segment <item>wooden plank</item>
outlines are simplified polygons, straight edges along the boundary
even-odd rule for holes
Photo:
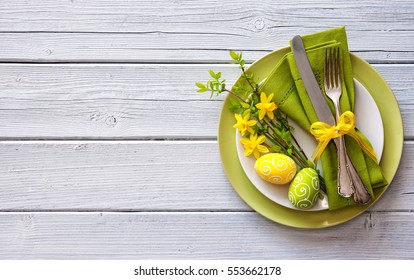
[[[124,141],[120,142],[108,141],[41,141],[37,142],[27,141],[0,142],[0,153],[2,157],[0,164],[0,211],[119,211],[252,211],[237,195],[227,180],[222,167],[216,141]],[[383,197],[374,207],[374,211],[411,211],[414,206],[414,196],[412,191],[414,178],[413,169],[414,142],[406,142],[403,158],[397,176]]]
[[[412,191],[413,185],[411,177],[413,177],[414,175],[412,171],[414,167],[414,163],[412,160],[414,153],[414,142],[410,141],[404,143],[404,148],[400,164],[395,177],[391,184],[387,190],[377,203],[371,208],[376,211],[403,211],[402,205],[407,205],[407,210],[411,212],[414,208],[414,192]]]
[[[0,244],[2,248],[0,252],[0,259],[414,259],[414,249],[412,240],[414,228],[414,213],[390,213],[372,212],[364,214],[345,224],[321,230],[298,230],[279,225],[264,218],[255,213],[58,213],[0,213]]]
[[[32,31],[111,32],[148,32],[153,30],[176,32],[204,28],[214,33],[224,28],[243,33],[264,33],[269,32],[276,27],[280,27],[286,30],[294,30],[294,25],[304,28],[311,29],[342,25],[346,22],[351,27],[368,30],[383,30],[388,32],[412,29],[412,2],[405,0],[384,1],[380,2],[373,0],[361,2],[357,0],[352,0],[341,3],[334,3],[328,0],[318,0],[310,2],[305,0],[292,1],[284,0],[260,0],[253,3],[249,1],[227,1],[213,0],[208,3],[198,0],[189,2],[183,1],[164,1],[160,0],[148,2],[125,0],[117,1],[107,0],[72,1],[56,4],[54,0],[34,1],[16,0],[2,7],[2,16],[0,22],[0,31]],[[376,25],[371,25],[374,20]]]
[[[128,62],[145,63],[149,62],[166,63],[220,63],[229,61],[228,53],[230,49],[244,52],[250,63],[272,51],[289,45],[289,40],[296,34],[309,34],[323,29],[319,28],[315,30],[293,30],[289,32],[282,30],[273,38],[231,38],[218,34],[164,34],[160,35],[141,33],[134,34],[90,33],[0,33],[0,62],[7,62]],[[348,32],[353,36],[348,36],[350,50],[368,61],[372,63],[413,63],[413,52],[409,49],[409,45],[403,42],[413,41],[412,31],[402,31],[397,34],[372,32]],[[253,45],[246,43],[252,41],[256,43]]]
[[[296,34],[309,34],[333,27],[343,25],[347,27],[351,51],[361,52],[364,58],[374,61],[413,61],[411,45],[405,42],[413,42],[414,34],[412,19],[413,7],[410,1],[403,0],[389,1],[363,1],[353,0],[346,3],[333,3],[329,0],[307,1],[280,1],[263,0],[252,3],[248,1],[193,1],[189,4],[181,1],[153,1],[149,2],[124,0],[120,1],[68,1],[57,5],[55,1],[47,0],[40,3],[18,0],[3,6],[0,21],[0,60],[27,60],[60,61],[72,60],[83,61],[179,61],[187,60],[211,62],[217,59],[227,59],[226,50],[231,49],[261,52],[255,59],[265,52],[288,45],[289,40]]]
[[[229,184],[223,172],[215,142],[159,141],[89,142],[65,142],[59,141],[23,142],[1,142],[0,148],[2,157],[0,183],[0,209],[9,211],[37,209],[62,210],[80,210],[84,211],[100,209],[115,210],[168,210],[247,209]]]
[[[198,0],[189,2],[183,1],[153,1],[149,2],[125,0],[118,1],[108,0],[68,1],[57,4],[54,0],[34,1],[16,0],[2,7],[2,16],[0,22],[0,31],[65,31],[86,32],[90,31],[101,32],[138,32],[158,30],[174,32],[188,30],[192,27],[197,29],[204,28],[214,32],[223,27],[241,32],[251,33],[268,31],[276,27],[287,29],[293,29],[294,25],[305,27],[309,29],[340,25],[347,23],[352,27],[359,27],[357,29],[394,31],[393,27],[398,30],[410,30],[412,26],[412,2],[405,0],[384,1],[380,2],[373,0],[361,2],[357,0],[352,0],[341,3],[333,3],[328,0],[318,0],[310,2],[305,0],[292,1],[284,0],[271,1],[267,0],[260,0],[253,3],[249,1],[227,1],[213,0],[208,3]],[[370,24],[375,20],[375,25]],[[388,25],[391,21],[392,26]]]
[[[5,108],[0,109],[0,119],[6,119],[6,123],[1,124],[1,130],[8,131],[0,137],[6,139],[50,139],[63,138],[80,139],[85,138],[100,139],[164,139],[193,137],[198,138],[215,138],[217,134],[217,126],[222,104],[217,102],[199,101],[150,101],[136,100],[128,104],[128,100],[110,99],[104,100],[98,99],[91,101],[80,100],[76,101],[25,101],[23,107]],[[19,127],[26,127],[20,131]],[[7,103],[7,107],[13,106]]]
[[[70,138],[154,138],[216,137],[218,121],[224,95],[209,101],[209,95],[196,93],[195,81],[207,81],[209,68],[222,72],[229,85],[233,84],[239,74],[239,70],[233,65],[201,64],[170,64],[166,65],[152,64],[34,64],[0,64],[0,137],[6,139],[27,138],[31,139]],[[374,66],[390,84],[401,107],[404,120],[406,138],[414,137],[414,125],[411,121],[414,101],[412,93],[414,91],[413,64],[375,64]]]

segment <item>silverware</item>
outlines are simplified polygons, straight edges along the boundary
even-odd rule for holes
[[[349,197],[354,193],[354,200],[360,204],[365,204],[369,202],[371,198],[371,195],[365,186],[351,161],[347,153],[343,136],[337,138],[338,146],[338,183],[338,192],[345,197]],[[327,49],[325,58],[324,73],[324,83],[326,95],[331,99],[334,104],[336,113],[336,120],[338,123],[341,112],[339,101],[342,94],[342,89],[341,85],[342,81],[341,76],[340,53],[340,47]],[[341,183],[347,177],[351,179],[351,184],[349,185]],[[346,166],[346,172],[343,172],[343,168],[340,166]]]
[[[298,35],[292,39],[292,48],[295,58],[296,63],[308,94],[319,120],[332,126],[335,125],[335,119],[327,103],[311,68],[301,37]],[[338,167],[338,190],[353,190],[352,181],[351,176],[347,176],[348,172],[345,162],[346,158],[341,158],[341,163]],[[339,140],[333,139],[338,151],[339,151]],[[348,192],[348,197],[353,194]],[[342,174],[346,174],[343,177]]]
[[[340,108],[339,101],[342,94],[341,85],[340,71],[339,67],[340,67],[339,61],[337,55],[339,48],[336,48],[335,51],[331,52],[327,49],[326,53],[324,69],[324,82],[325,92],[327,96],[331,99],[334,104],[335,109],[336,113],[336,123],[338,122],[341,113]],[[337,147],[338,153],[338,192],[341,196],[346,197],[350,197],[355,191],[351,175],[350,177],[348,166],[350,165],[347,161],[346,153],[346,149],[343,135],[336,140],[338,143]],[[346,183],[343,182],[346,180]]]
[[[335,125],[335,120],[315,77],[307,56],[301,37],[298,35],[292,39],[292,48],[296,63],[301,76],[308,94],[319,120],[326,123],[330,125]]]

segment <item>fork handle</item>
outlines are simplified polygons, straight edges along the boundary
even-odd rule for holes
[[[367,204],[371,199],[371,194],[366,187],[362,181],[355,167],[349,157],[347,153],[346,156],[348,164],[348,170],[355,189],[354,198],[355,202],[359,203],[360,204]]]
[[[356,203],[363,204],[367,204],[371,199],[371,195],[370,193],[362,181],[355,167],[347,154],[345,144],[345,140],[343,136],[340,136],[335,142],[337,146],[338,152],[338,192],[341,196],[345,197],[349,197],[354,193],[354,199]],[[339,102],[335,102],[336,116],[338,122],[341,111],[339,106]]]
[[[348,168],[347,154],[346,153],[344,140],[343,136],[340,137],[334,140],[337,147],[338,154],[337,159],[338,157],[338,192],[341,196],[346,197],[351,197],[354,193],[355,191],[351,175]]]
[[[344,137],[342,136],[335,139],[335,143],[337,148],[338,168],[338,192],[341,196],[346,197],[351,197],[355,191],[351,175],[349,171],[348,164],[348,159],[345,146]],[[341,112],[339,102],[339,100],[334,103],[336,114],[336,120],[338,123],[340,116]]]

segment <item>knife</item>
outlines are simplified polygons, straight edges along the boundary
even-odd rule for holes
[[[319,120],[332,126],[335,125],[335,119],[314,75],[303,44],[302,38],[297,34],[292,40],[292,48],[296,63],[297,66],[308,94]],[[344,197],[350,197],[355,191],[351,175],[349,170],[349,166],[352,165],[345,151],[344,144],[344,139],[340,137],[341,138],[334,139],[338,152],[338,193]]]
[[[292,40],[292,48],[294,55],[297,67],[304,83],[305,87],[319,120],[326,123],[330,125],[335,125],[335,119],[326,100],[324,100],[324,96],[315,77],[313,72],[304,47],[302,39],[298,34]]]

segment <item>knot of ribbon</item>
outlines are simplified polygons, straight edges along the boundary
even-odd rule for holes
[[[312,160],[315,162],[318,160],[328,144],[332,139],[337,138],[344,135],[348,135],[355,139],[363,151],[369,156],[377,163],[376,153],[373,149],[371,145],[364,140],[358,133],[355,129],[355,115],[349,111],[345,111],[340,117],[336,126],[331,126],[323,122],[316,122],[311,125],[310,130],[311,133],[315,138],[318,142],[318,144],[312,156]]]

